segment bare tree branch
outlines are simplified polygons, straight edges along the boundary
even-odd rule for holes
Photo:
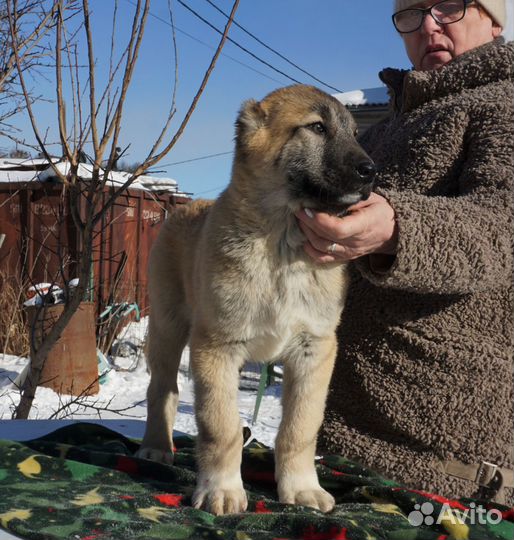
[[[163,150],[154,156],[155,149],[150,153],[144,161],[124,184],[114,192],[112,196],[106,201],[104,207],[109,208],[113,205],[117,197],[126,189],[127,189],[134,180],[165,157],[175,145],[183,133],[203,93],[225,43],[230,28],[233,21],[240,2],[240,0],[235,0],[221,39],[213,57],[197,92],[192,101],[188,110],[175,134]],[[94,220],[98,221],[101,216],[97,216]]]
[[[64,184],[68,181],[55,166],[52,159],[47,150],[38,128],[32,106],[32,102],[27,89],[23,73],[23,68],[19,52],[18,36],[16,30],[15,19],[14,15],[15,11],[12,5],[12,0],[7,0],[7,11],[10,35],[12,42],[12,47],[13,55],[23,95],[34,134],[42,152],[57,176]],[[52,13],[54,13],[54,9],[52,9]]]
[[[52,250],[60,260],[57,278],[65,284],[68,270],[72,265],[79,284],[73,295],[68,295],[61,314],[41,340],[33,340],[30,372],[21,389],[21,397],[15,414],[15,418],[28,418],[44,365],[49,353],[79,307],[88,292],[96,239],[104,226],[114,219],[112,209],[118,197],[142,174],[157,163],[172,149],[183,133],[206,87],[224,45],[240,0],[234,0],[231,14],[219,43],[200,84],[175,133],[168,134],[176,112],[176,94],[178,83],[178,52],[171,0],[168,1],[175,66],[173,90],[170,97],[168,114],[155,141],[149,145],[150,149],[145,160],[140,163],[120,187],[112,183],[115,164],[128,147],[120,153],[120,139],[128,95],[142,46],[149,14],[150,0],[138,0],[132,15],[131,27],[126,31],[127,40],[117,59],[115,34],[118,18],[118,4],[115,0],[107,76],[102,78],[101,61],[95,57],[95,34],[89,0],[81,0],[80,14],[81,18],[74,31],[68,31],[70,5],[75,7],[74,0],[53,0],[47,14],[47,26],[54,34],[53,44],[55,88],[57,108],[57,123],[59,138],[66,160],[65,169],[53,163],[46,140],[38,129],[37,120],[24,74],[28,64],[24,63],[26,47],[17,23],[16,0],[6,0],[9,19],[9,34],[17,79],[34,134],[41,151],[52,167],[53,173],[63,184],[61,212],[71,214],[79,240],[75,260],[71,259],[63,240],[51,230],[48,236],[56,247]],[[85,69],[79,68],[78,46],[85,45],[87,60]],[[56,414],[67,414],[65,409],[75,405],[77,401],[72,401],[60,407]],[[73,105],[73,113],[66,117],[66,99]],[[81,163],[85,157],[88,164]],[[55,216],[57,222],[63,217]]]
[[[111,139],[111,149],[109,159],[110,164],[115,157],[115,150],[118,145],[118,140],[126,97],[132,78],[137,61],[148,17],[150,5],[150,0],[145,0],[143,12],[140,17],[141,1],[138,0],[136,11],[133,20],[132,32],[129,44],[127,48],[128,52],[125,70],[122,83],[120,96],[119,96],[113,119],[107,130],[103,135],[100,150],[102,154]]]
[[[58,107],[58,118],[60,141],[66,158],[70,163],[74,163],[74,154],[70,148],[68,142],[66,123],[66,109],[63,97],[62,64],[62,45],[63,19],[62,4],[60,0],[57,5],[56,14],[57,21],[56,36],[56,91]]]
[[[176,37],[176,31],[174,22],[173,11],[171,5],[171,0],[168,0],[168,7],[171,29],[172,27],[172,35],[174,55],[174,82],[172,99],[167,119],[159,136],[149,153],[149,155],[153,155],[160,146],[169,129],[172,120],[175,115],[176,109],[176,94],[178,86],[178,74],[179,70],[178,57],[178,51]]]

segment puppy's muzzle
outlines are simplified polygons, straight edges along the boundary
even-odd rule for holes
[[[370,160],[366,160],[357,164],[356,168],[357,176],[361,185],[358,191],[361,195],[363,200],[368,199],[374,186],[374,181],[377,170],[376,166],[374,162]]]
[[[358,164],[356,168],[357,174],[364,180],[371,181],[374,177],[376,173],[376,167],[373,161],[367,160]]]

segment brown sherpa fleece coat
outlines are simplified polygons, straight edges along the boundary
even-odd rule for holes
[[[473,496],[478,489],[475,483],[435,472],[432,460],[458,460],[469,465],[486,461],[512,468],[513,437],[512,202],[513,168],[513,43],[505,44],[502,38],[461,55],[441,69],[428,72],[384,70],[380,77],[390,87],[394,111],[388,119],[367,132],[362,142],[379,168],[377,191],[386,197],[395,210],[399,229],[398,251],[390,270],[380,273],[369,257],[362,258],[352,267],[352,281],[339,332],[339,351],[319,440],[320,450],[341,453],[404,484],[450,497]],[[512,490],[507,491],[507,502],[513,503]]]

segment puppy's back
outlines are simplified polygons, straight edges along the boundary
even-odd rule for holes
[[[201,232],[207,216],[214,201],[200,199],[191,202],[187,204],[174,207],[170,214],[162,226],[157,239],[152,248],[152,259],[157,258],[168,258],[170,254],[182,256],[196,244]]]
[[[151,251],[149,263],[149,283],[150,303],[158,306],[169,305],[172,299],[165,298],[173,292],[173,304],[179,300],[184,301],[194,270],[196,252],[202,232],[203,227],[214,201],[198,199],[187,204],[175,207],[163,224]]]

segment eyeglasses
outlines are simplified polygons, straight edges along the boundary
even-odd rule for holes
[[[435,21],[439,24],[451,24],[459,21],[464,18],[466,12],[467,6],[473,2],[473,0],[443,0],[426,9],[422,8],[411,8],[399,11],[393,14],[392,18],[394,26],[399,33],[409,33],[418,30],[421,26],[427,14],[430,14]]]

